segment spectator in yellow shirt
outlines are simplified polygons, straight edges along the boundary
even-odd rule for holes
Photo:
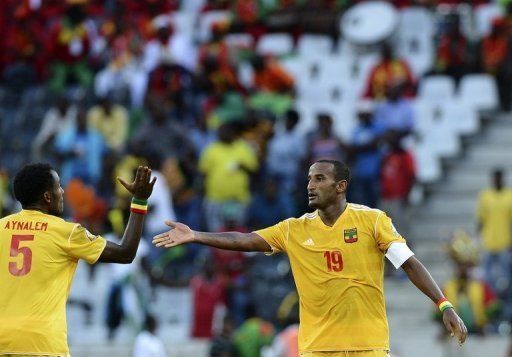
[[[104,138],[108,148],[114,151],[120,151],[123,149],[128,137],[128,127],[129,123],[127,110],[122,105],[113,103],[112,99],[108,96],[101,98],[98,104],[94,106],[88,111],[87,116],[88,125],[97,130]]]
[[[241,214],[237,218],[237,225],[243,222],[245,210],[250,201],[250,175],[256,171],[259,165],[257,155],[247,142],[239,139],[234,124],[227,123],[220,126],[218,130],[218,140],[209,145],[204,151],[200,158],[199,165],[199,170],[204,176],[205,198],[205,213],[208,229],[212,231],[217,231],[224,225],[222,219],[225,208],[230,205],[238,206],[237,211]]]
[[[510,283],[510,258],[511,238],[512,216],[512,191],[504,186],[504,175],[502,169],[497,169],[492,172],[492,187],[481,191],[478,198],[477,211],[477,218],[479,231],[482,241],[483,249],[485,253],[484,260],[484,269],[486,279],[493,289],[501,295],[507,291]]]

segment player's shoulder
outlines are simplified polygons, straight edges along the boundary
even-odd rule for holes
[[[373,216],[377,216],[383,213],[385,213],[381,210],[376,208],[372,208],[361,204],[352,203],[348,203],[347,208],[351,213],[361,215]]]
[[[361,204],[349,203],[347,207],[348,212],[350,216],[351,216],[358,221],[366,221],[372,224],[376,222],[381,215],[385,215],[385,212],[381,210],[376,208],[372,208]]]
[[[297,218],[289,218],[289,220],[291,220],[295,222],[304,222],[311,221],[317,218],[318,216],[318,211],[314,210],[316,211],[306,213],[301,216]]]
[[[63,234],[69,235],[70,234],[81,225],[79,223],[67,221],[63,218],[51,215],[47,215],[47,219],[50,224],[51,222],[51,228]]]
[[[14,213],[0,218],[0,227],[3,227],[4,225],[2,223],[11,221],[15,219],[19,213],[18,211],[18,213]]]

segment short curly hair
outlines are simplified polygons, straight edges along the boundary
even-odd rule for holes
[[[15,175],[13,186],[13,192],[15,197],[21,204],[24,207],[34,204],[39,203],[44,193],[45,192],[52,189],[54,182],[54,178],[51,172],[55,170],[49,163],[35,163],[26,165]]]

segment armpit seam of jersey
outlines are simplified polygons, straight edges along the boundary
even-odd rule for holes
[[[77,227],[80,224],[75,224],[73,227],[73,228],[70,233],[67,240],[68,242],[68,246],[70,243],[70,239],[74,231]]]
[[[374,237],[377,238],[377,227],[378,221],[382,212],[379,212],[376,219],[374,227]]]

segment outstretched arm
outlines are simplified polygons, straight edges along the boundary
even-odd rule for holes
[[[444,298],[444,295],[428,271],[418,259],[413,256],[411,256],[407,261],[403,263],[402,268],[407,274],[411,282],[428,297],[435,303]],[[451,337],[455,335],[459,343],[464,343],[467,335],[467,329],[463,322],[459,317],[453,308],[448,308],[443,313],[443,322],[448,331],[451,333]]]
[[[217,233],[199,232],[191,230],[187,225],[178,222],[166,221],[165,224],[172,228],[170,230],[154,237],[152,242],[158,247],[163,247],[168,248],[187,243],[197,243],[217,248],[228,250],[252,252],[270,252],[272,247],[261,237],[255,233],[245,233],[233,232]]]
[[[108,241],[106,246],[98,260],[99,262],[118,263],[128,264],[132,262],[135,257],[142,233],[144,218],[144,214],[131,211],[129,219],[123,237],[120,244]],[[119,182],[137,199],[142,200],[147,200],[151,194],[157,178],[151,180],[151,170],[147,167],[138,166],[135,179],[133,183],[129,184],[122,179],[118,178]]]

